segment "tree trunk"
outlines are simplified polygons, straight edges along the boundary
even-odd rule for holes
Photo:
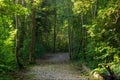
[[[53,44],[54,48],[53,49],[53,53],[57,52],[56,51],[56,26],[57,22],[56,24],[57,20],[57,13],[56,4],[56,0],[55,0],[55,4],[54,13],[54,46]]]
[[[70,5],[68,1],[68,47],[70,59],[72,58],[71,55],[72,57],[71,50],[71,35],[70,22]]]
[[[68,21],[68,46],[70,58],[70,60],[72,55],[71,54],[71,34],[69,33],[71,33],[70,29],[71,31],[70,27],[69,23],[70,24],[69,18]]]
[[[15,16],[15,29],[17,30],[16,33],[16,59],[19,69],[22,69],[23,68],[23,64],[20,62],[20,58],[18,57],[20,57],[19,50],[19,44],[18,40],[19,42],[18,35],[18,19],[16,15]]]
[[[84,61],[86,59],[85,48],[85,37],[86,31],[84,26],[83,28],[84,22],[84,17],[82,13],[81,17],[81,21],[82,25],[80,26],[82,26],[81,30],[82,34],[81,47],[81,52],[83,55]]]
[[[16,14],[15,13],[14,20],[16,32],[16,40],[15,45],[16,43],[15,47],[16,47],[15,51],[16,55],[16,61],[18,65],[19,69],[23,69],[24,67],[20,60],[21,53],[20,55],[19,51],[20,53],[20,45],[18,44],[20,44],[19,40],[18,31],[19,30],[18,27],[18,18]],[[17,4],[19,2],[14,0],[14,2],[13,0],[14,4]]]
[[[98,2],[99,4],[98,0],[96,0],[95,4],[91,5],[91,11],[92,19],[93,19],[97,16],[98,10]]]
[[[32,8],[32,23],[31,28],[32,32],[31,30],[32,36],[32,38],[30,48],[29,61],[29,63],[34,63],[35,62],[34,58],[35,50],[35,10],[36,9]],[[34,3],[34,0],[32,0],[32,4]],[[34,5],[32,5],[32,6],[33,6]]]
[[[25,29],[25,14],[23,18],[22,16],[20,20],[19,18],[20,22],[21,26],[20,24],[19,34],[20,32],[19,37],[19,44],[18,53],[21,58],[23,54],[24,53],[20,50],[24,47],[24,43]],[[26,7],[26,2],[23,0],[18,0],[23,3],[20,3],[24,6],[22,7]],[[22,65],[21,64],[21,68],[24,68],[24,66],[21,61],[20,61]]]
[[[19,42],[20,48],[23,48],[24,44],[24,40],[25,32],[25,14],[24,17],[23,16],[20,20],[21,25],[20,30],[20,34],[19,39],[20,37]],[[21,0],[21,2],[23,3],[21,3],[23,7],[26,7],[26,1],[25,0]],[[20,0],[19,0],[19,1],[20,1]]]
[[[97,16],[98,10],[98,0],[96,0],[95,11],[95,18]]]

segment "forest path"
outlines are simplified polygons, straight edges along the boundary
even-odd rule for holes
[[[67,53],[59,53],[55,54],[49,54],[45,55],[42,59],[37,60],[37,64],[33,66],[32,65],[26,73],[24,73],[25,78],[23,79],[25,80],[89,80],[89,79],[82,76],[80,71],[76,69],[75,68],[69,61],[69,54]]]

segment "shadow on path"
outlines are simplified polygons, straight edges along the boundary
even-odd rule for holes
[[[55,54],[47,54],[42,57],[36,61],[38,64],[42,62],[43,63],[64,63],[69,62],[69,53],[55,53],[57,54],[53,53]]]

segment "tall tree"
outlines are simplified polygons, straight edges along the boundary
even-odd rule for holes
[[[34,59],[35,49],[35,4],[34,6],[35,0],[31,0],[32,10],[31,9],[32,13],[32,17],[31,30],[31,35],[32,33],[31,39],[30,50],[29,59],[29,63],[34,63]]]
[[[67,4],[68,8],[68,12],[67,10],[68,16],[68,21],[67,19],[68,23],[68,47],[70,58],[71,60],[71,33],[70,20],[70,5],[69,0]]]
[[[57,9],[56,4],[56,0],[54,0],[54,46],[53,51],[55,54],[56,50],[56,30],[57,18]]]
[[[19,41],[19,36],[18,32],[19,34],[18,30],[19,32],[18,23],[19,25],[18,21],[18,17],[16,13],[14,19],[15,23],[14,21],[15,25],[16,33],[16,59],[19,69],[25,68],[24,67],[20,60],[21,52],[20,54],[20,49],[21,49],[23,44],[21,43],[20,43],[22,40]],[[18,4],[18,1],[16,0],[17,1],[14,0],[14,4]],[[22,35],[20,36],[21,38],[22,39]]]

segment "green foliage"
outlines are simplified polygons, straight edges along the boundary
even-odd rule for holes
[[[91,73],[96,72],[100,74],[108,75],[109,74],[105,68],[98,68],[94,69]]]
[[[30,50],[29,52],[30,46],[29,48],[30,44],[29,46],[30,42],[30,40],[27,38],[25,39],[23,44],[24,44],[23,48],[20,49],[21,54],[22,53],[20,58],[21,58],[22,65],[23,63],[25,67],[26,66],[30,63],[28,62],[29,56],[29,54]]]
[[[26,8],[25,8],[20,4],[14,4],[10,1],[6,2],[4,1],[0,1],[0,13],[4,15],[11,15],[9,13],[13,14],[20,15],[28,14],[30,11]],[[12,5],[12,6],[11,7],[11,5]]]
[[[111,7],[110,7],[106,9],[106,7],[102,12],[101,9],[98,13],[97,21],[95,25],[94,26],[94,23],[92,27],[89,27],[88,31],[90,35],[90,36],[93,40],[94,41],[98,44],[94,45],[96,46],[95,49],[95,50],[98,54],[98,56],[102,55],[100,56],[102,57],[98,57],[95,59],[99,59],[98,58],[102,60],[102,61],[105,60],[109,62],[109,61],[113,61],[113,57],[114,55],[119,53],[119,45],[116,44],[119,44],[118,38],[119,40],[118,34],[115,29],[117,28],[118,30],[117,25],[120,23],[115,23],[114,25],[114,21],[115,17],[112,16],[114,16],[118,14],[118,13],[115,12],[119,9],[114,8],[117,6],[113,7],[115,6]]]
[[[15,29],[14,25],[15,27],[14,20],[14,15],[19,16],[21,16],[29,14],[31,12],[26,8],[24,7],[20,4],[13,4],[13,2],[9,0],[2,0],[2,1],[0,0],[0,80],[12,80],[12,78],[10,74],[12,72],[14,72],[18,70],[18,66],[16,60],[16,55],[15,51],[16,49],[15,45],[17,44],[15,42],[16,32],[19,30]]]
[[[57,35],[57,38],[56,42],[57,40],[56,46],[57,50],[55,51],[59,52],[63,51],[61,52],[67,52],[68,51],[67,46],[68,48],[67,41],[67,40],[64,34],[63,35],[61,34],[62,35]],[[63,40],[64,40],[64,41],[63,42]]]
[[[115,72],[116,76],[119,76],[120,78],[120,64],[118,63],[114,63],[113,65],[112,63],[111,69]]]
[[[7,73],[12,72],[13,72],[17,70],[18,67],[17,66],[16,60],[15,55],[16,57],[14,47],[14,41],[13,43],[14,40],[16,31],[15,30],[11,30],[8,34],[10,36],[7,36],[5,40],[2,41],[4,42],[0,42],[2,45],[0,45],[0,73],[1,75],[0,76],[2,76],[0,79],[5,80],[12,80],[12,77]]]
[[[38,59],[42,56],[44,56],[42,55],[46,53],[44,46],[40,44],[36,43],[35,51],[36,53],[35,54],[35,58]]]
[[[102,0],[100,1],[98,0],[98,3],[96,2],[97,0],[91,0],[91,2],[88,1],[90,0],[84,0],[86,1],[80,0],[73,0],[74,3],[73,8],[74,16],[76,16],[77,17],[73,18],[72,24],[73,28],[72,27],[73,31],[72,38],[73,42],[72,46],[73,50],[73,57],[75,57],[74,59],[78,60],[79,59],[80,61],[82,60],[87,63],[88,67],[89,65],[91,69],[97,68],[96,69],[94,70],[96,71],[103,74],[108,74],[104,68],[98,68],[98,64],[105,63],[114,63],[119,64],[120,58],[120,44],[119,46],[120,40],[120,36],[119,38],[120,31],[119,33],[120,27],[119,29],[120,23],[120,1],[118,0]],[[82,36],[83,38],[84,36],[86,40],[86,44],[85,48],[82,45],[81,40],[83,40]],[[110,67],[114,70],[115,73],[117,69],[117,75],[119,72],[118,67],[118,65],[116,69],[115,67],[114,64],[110,65],[114,67]],[[85,28],[87,33],[87,35],[83,35],[82,31],[80,30],[84,28]],[[82,25],[82,18],[80,17],[83,17],[83,21],[84,25]],[[83,60],[84,55],[87,57]],[[85,50],[85,52],[82,52],[83,49],[83,51]],[[95,13],[96,11],[96,15]],[[78,59],[76,59],[77,57]],[[78,51],[79,50],[81,51]]]
[[[77,0],[74,2],[74,6],[73,9],[74,13],[79,15],[80,14],[87,14],[87,12],[91,6],[91,4],[92,4],[96,1],[92,0],[93,1],[85,0]]]
[[[17,31],[13,29],[12,26],[12,21],[10,16],[6,17],[8,16],[3,16],[2,18],[1,16],[0,22],[2,23],[0,29],[1,29],[0,36],[0,63],[1,61],[0,67],[0,71],[4,73],[4,72],[8,72],[9,70],[13,70],[12,71],[16,69],[17,66],[16,65],[14,49],[14,41],[13,43],[15,36],[16,32]]]
[[[64,15],[64,12],[67,8],[66,3],[67,5],[67,1],[56,0],[57,5],[55,6],[54,0],[50,0],[48,1],[44,0],[40,3],[42,4],[37,8],[36,12],[37,10],[36,23],[37,24],[36,27],[37,25],[36,30],[36,34],[37,42],[36,40],[37,47],[36,47],[37,49],[36,50],[38,54],[38,51],[40,56],[40,53],[45,52],[53,52],[53,43],[54,27],[55,22],[54,24],[55,7],[56,9],[57,7],[57,13],[56,11],[57,16],[56,25],[57,23],[56,30],[57,34],[56,39],[56,51],[59,52],[59,51],[63,52],[68,50],[67,47],[67,23],[65,23],[68,16],[66,11]],[[42,51],[45,50],[47,51]]]
[[[8,75],[0,75],[1,76],[3,77],[0,77],[0,80],[13,80],[13,77],[12,77]]]
[[[56,51],[61,51],[63,52],[68,51],[68,26],[69,24],[70,30],[70,35],[71,41],[70,45],[72,53],[72,58],[73,60],[77,60],[80,65],[83,62],[87,63],[87,65],[92,69],[96,69],[93,71],[96,71],[103,74],[108,74],[108,72],[103,68],[97,68],[99,64],[103,63],[107,63],[111,64],[111,67],[114,72],[116,72],[116,76],[120,76],[120,69],[119,71],[120,65],[119,66],[120,58],[120,5],[120,1],[118,0],[70,0],[72,1],[66,0],[56,0],[57,5],[55,5],[54,0],[35,0],[35,2],[31,3],[32,2],[28,0],[24,0],[26,1],[26,6],[25,6],[18,0],[19,4],[15,4],[12,0],[0,0],[0,73],[4,74],[16,70],[18,66],[17,66],[15,50],[15,44],[16,46],[15,39],[16,36],[18,37],[18,45],[21,42],[19,38],[20,37],[22,33],[21,31],[25,32],[22,46],[19,51],[19,57],[21,62],[25,65],[27,65],[29,57],[31,40],[31,32],[32,34],[31,27],[31,21],[32,21],[31,17],[31,13],[34,8],[36,13],[35,20],[36,18],[35,29],[35,39],[36,37],[35,46],[35,58],[39,58],[40,57],[47,52],[52,52],[53,48],[54,23],[54,17],[55,13],[57,14],[56,27],[57,32],[56,41]],[[19,18],[18,19],[18,28],[19,29],[15,30],[15,17]],[[17,36],[15,31],[19,31]],[[24,21],[24,24],[22,24],[22,21]],[[70,22],[68,23],[68,18]]]

